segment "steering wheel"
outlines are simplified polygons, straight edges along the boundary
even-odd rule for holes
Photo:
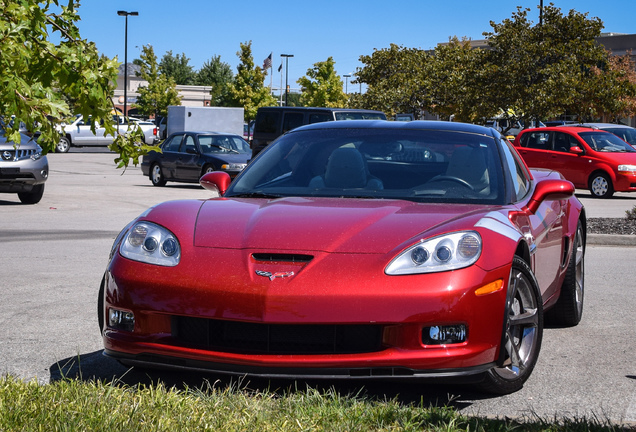
[[[426,183],[429,183],[443,181],[451,181],[457,183],[474,191],[475,190],[473,186],[465,180],[461,178],[455,176],[447,175],[441,175],[433,178]]]

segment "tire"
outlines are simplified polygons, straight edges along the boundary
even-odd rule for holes
[[[499,364],[486,373],[483,381],[480,385],[482,389],[490,393],[501,394],[507,394],[520,390],[532,372],[539,356],[543,331],[543,311],[540,293],[536,279],[530,268],[524,260],[515,255],[512,265],[508,289],[508,295],[500,353]]]
[[[201,173],[201,177],[206,174],[212,172],[216,171],[215,170],[214,166],[210,165],[205,165],[202,170]]]
[[[56,153],[66,153],[70,150],[71,144],[70,140],[66,137],[61,137],[59,141],[56,145],[55,150]]]
[[[100,331],[100,335],[103,331],[104,327],[104,298],[105,280],[105,276],[103,276],[100,285],[97,302],[97,309],[98,323]]]
[[[555,306],[546,313],[546,319],[550,324],[554,324],[569,327],[578,325],[582,317],[584,297],[584,265],[585,243],[583,235],[583,229],[581,221],[578,221],[577,230],[575,235],[572,253],[567,267],[566,274],[561,290],[559,298]]]
[[[158,164],[153,164],[150,169],[150,179],[153,185],[156,186],[160,187],[165,186],[166,182],[165,178],[162,171],[161,166]]]
[[[43,196],[45,184],[43,183],[34,186],[30,192],[18,192],[18,196],[20,200],[23,204],[35,204],[39,202]]]
[[[598,198],[611,198],[614,193],[614,189],[611,180],[607,174],[603,173],[597,173],[590,177],[589,185],[589,189],[593,197]]]

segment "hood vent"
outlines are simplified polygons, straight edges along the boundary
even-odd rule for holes
[[[314,257],[310,255],[296,254],[264,253],[254,253],[252,255],[253,259],[259,262],[281,262],[302,263],[306,263],[310,262]]]

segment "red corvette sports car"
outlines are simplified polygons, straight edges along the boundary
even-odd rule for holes
[[[99,294],[98,310],[106,354],[128,365],[177,368],[266,377],[376,379],[458,379],[476,383],[488,392],[507,393],[520,389],[533,370],[540,351],[545,318],[569,327],[580,322],[583,304],[586,225],[585,210],[573,194],[575,188],[556,171],[528,169],[509,142],[495,131],[481,126],[447,122],[348,121],[307,125],[289,132],[267,147],[232,183],[226,172],[211,172],[201,178],[202,185],[220,195],[209,199],[166,202],[149,209],[128,225],[115,240]]]

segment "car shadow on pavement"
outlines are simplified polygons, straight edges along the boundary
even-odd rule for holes
[[[50,383],[66,379],[94,382],[98,381],[119,386],[149,386],[161,383],[166,388],[173,388],[177,390],[219,388],[231,388],[254,392],[263,392],[281,395],[313,389],[323,392],[335,391],[342,396],[351,396],[380,401],[395,400],[406,405],[429,407],[453,407],[458,410],[471,406],[473,401],[492,398],[493,395],[480,393],[470,386],[429,383],[408,381],[391,382],[387,381],[315,380],[270,379],[247,377],[228,376],[219,374],[147,369],[129,368],[110,358],[103,355],[103,350],[82,354],[59,361],[50,366]]]

